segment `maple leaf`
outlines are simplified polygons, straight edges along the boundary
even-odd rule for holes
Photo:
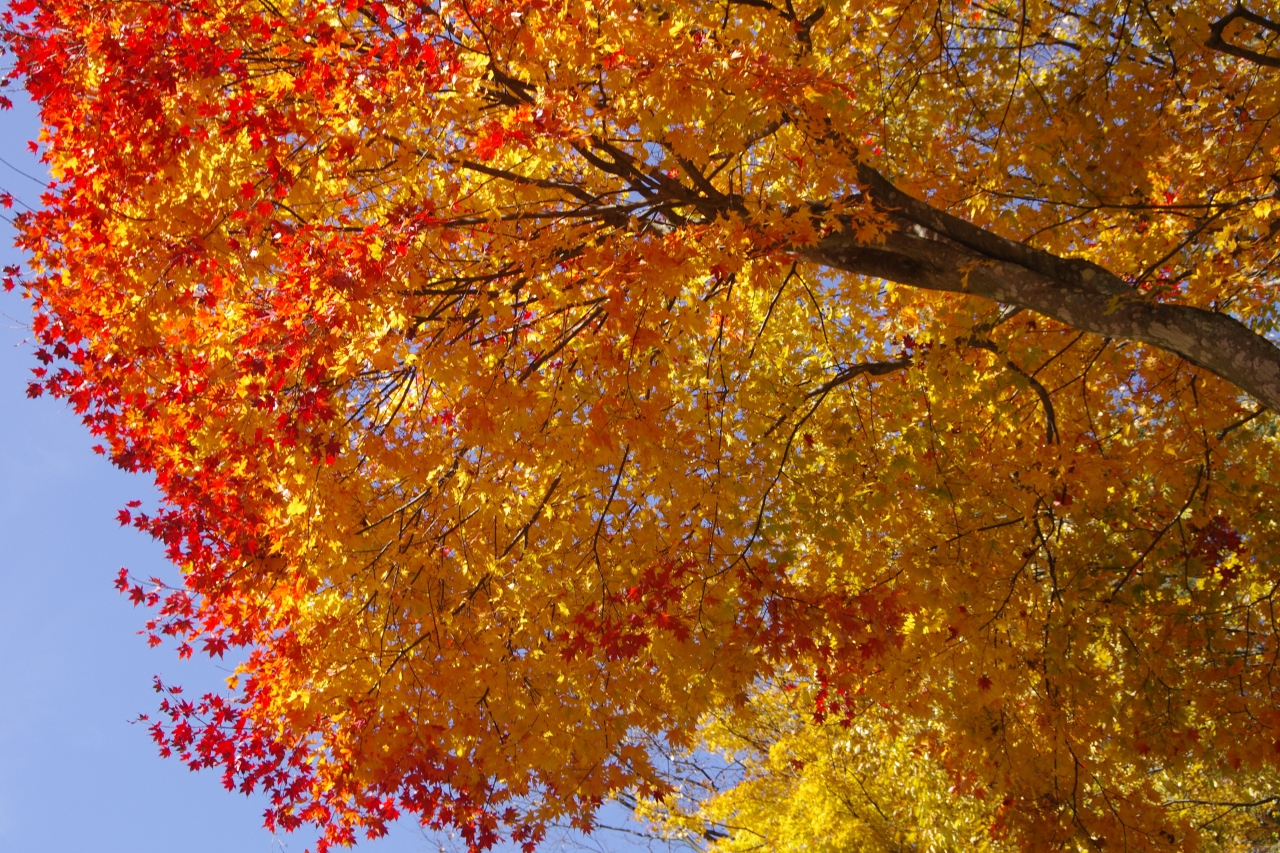
[[[155,478],[161,505],[145,514],[134,501],[116,517],[156,538],[182,573],[181,590],[117,577],[117,589],[152,612],[143,634],[185,656],[246,651],[226,692],[192,699],[164,685],[152,734],[162,752],[270,799],[270,827],[320,826],[322,848],[381,834],[401,809],[483,848],[506,834],[531,848],[554,820],[587,827],[603,799],[633,790],[660,830],[730,850],[984,846],[992,850],[1250,848],[1268,843],[1277,777],[1274,614],[1280,352],[1274,341],[1280,76],[1272,17],[1188,0],[1133,12],[1119,2],[991,4],[681,3],[668,8],[579,3],[396,4],[302,0],[294,5],[15,0],[0,29],[13,74],[39,105],[46,130],[32,146],[55,176],[36,209],[14,218],[29,267],[4,271],[31,299],[37,376],[26,393],[64,398],[117,466]],[[741,773],[700,772],[725,755]]]
[[[505,131],[498,126],[479,138],[473,148],[476,155],[481,161],[489,161],[495,158],[502,147],[506,136]]]

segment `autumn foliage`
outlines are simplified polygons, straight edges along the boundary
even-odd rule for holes
[[[552,820],[586,826],[604,798],[632,794],[664,832],[709,838],[720,849],[1248,850],[1274,840],[1280,779],[1279,466],[1274,408],[1279,404],[1280,24],[1221,2],[974,2],[526,0],[288,0],[11,0],[2,28],[13,76],[41,106],[51,188],[18,222],[30,269],[7,280],[30,295],[39,364],[28,393],[65,398],[118,467],[154,476],[164,503],[123,508],[120,519],[162,540],[182,574],[181,589],[119,579],[120,589],[154,610],[147,632],[182,653],[244,656],[224,695],[190,698],[166,684],[153,732],[163,752],[271,797],[270,827],[321,826],[327,844],[352,842],[406,813],[486,847],[504,832],[532,848]],[[715,785],[657,757],[726,761]]]

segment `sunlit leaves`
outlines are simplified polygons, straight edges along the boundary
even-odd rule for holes
[[[1189,2],[1139,12],[1123,4],[636,4],[625,2],[158,4],[61,1],[13,5],[4,32],[18,75],[43,108],[43,150],[57,183],[39,211],[19,214],[40,364],[28,393],[64,396],[120,467],[154,474],[165,503],[119,517],[160,538],[183,573],[184,590],[119,579],[134,602],[158,608],[147,631],[185,654],[244,655],[226,695],[189,700],[165,685],[156,741],[195,767],[219,767],[229,788],[268,790],[272,826],[322,825],[327,843],[346,843],[406,811],[485,846],[503,826],[532,844],[552,819],[587,824],[603,797],[636,789],[670,805],[673,826],[742,823],[720,846],[741,847],[753,833],[797,845],[1151,849],[1244,845],[1269,838],[1279,716],[1274,677],[1275,424],[1235,387],[1166,353],[955,293],[926,292],[806,264],[804,252],[836,232],[880,246],[894,225],[858,186],[857,163],[872,163],[903,190],[1006,238],[1100,264],[1134,285],[1133,305],[1176,303],[1229,312],[1265,335],[1274,331],[1278,76],[1203,46],[1215,8]],[[742,786],[680,801],[649,740],[676,751],[703,745],[743,763]]]

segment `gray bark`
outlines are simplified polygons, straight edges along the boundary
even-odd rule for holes
[[[895,227],[880,244],[860,243],[852,234],[838,232],[799,252],[806,259],[834,269],[872,276],[922,289],[970,294],[1037,312],[1075,328],[1113,338],[1139,341],[1179,356],[1235,385],[1274,411],[1280,411],[1280,348],[1229,315],[1191,306],[1153,302],[1110,271],[1088,261],[1063,258],[993,234],[899,191],[877,172],[863,164],[858,175],[872,200],[888,213]]]

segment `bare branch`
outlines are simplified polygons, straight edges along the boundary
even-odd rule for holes
[[[797,250],[801,257],[826,266],[930,290],[971,294],[1009,305],[1029,309],[1083,331],[1145,343],[1175,354],[1231,383],[1273,410],[1280,410],[1280,349],[1230,315],[1186,305],[1153,302],[1112,272],[1087,260],[1062,258],[987,231],[901,192],[875,170],[861,163],[857,170],[870,198],[888,213],[894,228],[880,243],[866,243],[846,229],[825,237],[817,245]]]
[[[1263,54],[1226,41],[1223,37],[1223,33],[1228,25],[1237,19],[1244,20],[1280,35],[1280,22],[1276,22],[1246,10],[1242,5],[1237,4],[1229,13],[1211,25],[1210,36],[1205,43],[1208,48],[1224,53],[1261,65],[1269,67],[1280,68],[1280,55]]]

